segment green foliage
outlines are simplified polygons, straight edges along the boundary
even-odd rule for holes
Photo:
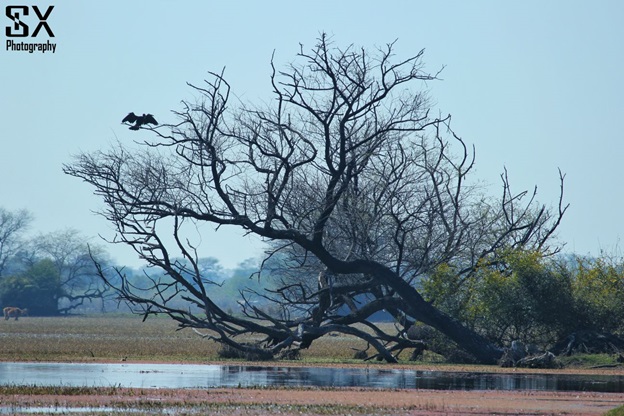
[[[559,272],[554,263],[543,258],[540,253],[516,250],[503,253],[504,264],[494,267],[482,267],[477,272],[477,302],[484,315],[484,331],[492,338],[502,342],[509,342],[513,340],[520,340],[525,342],[542,343],[552,342],[571,329],[569,325],[573,320],[574,311],[571,285],[567,274]]]
[[[619,364],[616,355],[604,353],[580,353],[567,356],[562,354],[559,359],[566,368],[574,367],[581,368],[589,368],[601,366],[615,366]]]
[[[36,263],[22,273],[4,278],[0,284],[0,299],[3,306],[17,306],[23,308],[28,308],[30,315],[48,316],[58,314],[58,301],[62,294],[60,275],[57,268],[51,260],[45,259]]]
[[[624,416],[624,405],[613,409],[604,414],[606,415],[604,416]]]
[[[537,251],[510,250],[497,254],[495,262],[479,264],[476,269],[462,274],[456,268],[444,263],[422,282],[423,295],[437,307],[500,344],[508,344],[511,340],[515,340],[546,345],[572,332],[584,329],[617,333],[624,330],[624,266],[622,262],[608,257],[589,259],[577,257],[573,259],[545,257]]]
[[[568,274],[562,273],[554,263],[542,257],[540,252],[516,250],[510,250],[497,255],[496,262],[479,264],[476,269],[463,275],[454,272],[454,269],[446,265],[441,266],[423,284],[424,294],[438,307],[500,344],[508,343],[513,340],[536,343],[550,343],[569,329],[570,314],[574,312],[571,285]]]
[[[570,271],[574,276],[572,287],[576,304],[578,319],[582,327],[603,332],[621,332],[624,319],[624,275],[622,263],[605,256],[595,259],[576,258],[574,269],[569,266]]]
[[[422,292],[426,300],[433,303],[439,308],[454,317],[466,323],[474,323],[469,311],[471,304],[473,292],[471,282],[464,279],[458,274],[454,268],[447,264],[440,264],[429,277],[422,282]]]

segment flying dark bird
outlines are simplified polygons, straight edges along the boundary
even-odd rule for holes
[[[122,120],[122,123],[134,123],[134,125],[129,127],[130,130],[139,130],[140,127],[145,124],[149,124],[158,125],[158,123],[155,119],[152,114],[145,114],[145,112],[142,116],[138,116],[131,112]]]

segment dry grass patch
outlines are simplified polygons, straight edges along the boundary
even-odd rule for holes
[[[215,343],[201,338],[189,330],[178,331],[175,323],[168,319],[153,319],[142,322],[140,318],[135,316],[101,316],[87,317],[56,317],[23,319],[17,322],[1,322],[0,327],[0,339],[3,343],[3,348],[0,352],[0,360],[39,361],[59,361],[76,360],[80,361],[103,360],[157,360],[164,359],[176,361],[199,361],[214,358],[218,347]]]
[[[167,317],[151,318],[143,322],[139,316],[110,314],[105,315],[58,317],[37,317],[25,318],[16,322],[10,321],[0,323],[0,340],[5,347],[0,351],[0,360],[9,361],[70,361],[127,360],[138,361],[155,360],[187,362],[201,362],[221,360],[219,353],[221,346],[213,341],[202,338],[190,329],[178,330],[176,323]],[[301,351],[300,358],[303,363],[362,363],[354,358],[355,353],[368,347],[365,342],[352,336],[343,334],[331,334],[314,342],[309,349]],[[399,357],[406,361],[411,351],[406,351]],[[375,352],[371,349],[369,355]]]
[[[137,361],[206,362],[221,360],[219,353],[221,346],[214,341],[202,338],[190,329],[179,330],[175,322],[167,318],[152,318],[143,322],[138,315],[106,315],[57,317],[32,317],[17,321],[1,321],[0,326],[0,340],[3,344],[0,354],[0,360],[7,361],[116,361],[120,360]],[[348,363],[361,361],[353,360],[354,348],[361,349],[366,347],[365,343],[351,336],[338,335],[323,337],[313,344],[310,349],[301,351],[301,361],[306,362]]]

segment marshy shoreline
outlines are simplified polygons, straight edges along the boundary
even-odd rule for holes
[[[130,413],[135,415],[176,414],[287,415],[359,415],[382,414],[389,415],[496,414],[552,414],[599,415],[624,404],[624,393],[604,393],[482,390],[471,391],[455,390],[412,390],[356,388],[298,388],[272,387],[179,389],[160,388],[84,387],[57,386],[47,387],[14,384],[0,387],[0,414],[32,414],[33,410],[45,414],[101,415]],[[99,315],[79,317],[31,318],[2,322],[0,326],[0,361],[98,363],[147,363],[249,365],[393,369],[407,369],[429,371],[524,373],[537,374],[624,374],[624,367],[592,368],[587,365],[554,370],[509,369],[492,366],[452,365],[434,362],[402,362],[393,365],[352,360],[353,348],[360,348],[353,340],[341,337],[328,337],[302,353],[301,359],[292,361],[246,362],[218,359],[218,344],[199,337],[190,330],[177,330],[174,323],[165,319],[154,319],[143,322],[136,316]]]
[[[539,415],[563,414],[578,415],[600,415],[624,403],[624,393],[610,393],[515,391],[382,390],[357,388],[337,388],[327,389],[305,388],[229,388],[207,389],[147,389],[107,387],[103,388],[40,388],[24,386],[13,386],[2,389],[0,409],[6,414],[21,414],[20,410],[46,409],[51,414],[55,408],[60,415],[67,413],[84,415],[99,414],[216,414],[249,415],[358,415],[382,414],[387,415],[496,414],[516,414]]]

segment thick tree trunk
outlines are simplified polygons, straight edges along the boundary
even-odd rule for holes
[[[382,282],[392,288],[407,304],[405,312],[420,321],[440,331],[454,341],[463,349],[474,356],[482,364],[496,364],[503,354],[503,350],[490,342],[485,338],[462,324],[458,321],[434,307],[431,303],[425,301],[418,291],[399,276],[386,267],[376,262],[364,261],[356,261],[349,263],[337,261],[328,261],[331,265],[345,271],[346,270],[371,273]]]
[[[408,296],[412,299],[413,315],[420,321],[438,330],[447,336],[455,342],[463,349],[474,356],[480,363],[487,364],[496,364],[501,357],[503,353],[502,349],[494,345],[482,336],[464,326],[456,320],[440,311],[427,302],[412,288],[415,293]]]

